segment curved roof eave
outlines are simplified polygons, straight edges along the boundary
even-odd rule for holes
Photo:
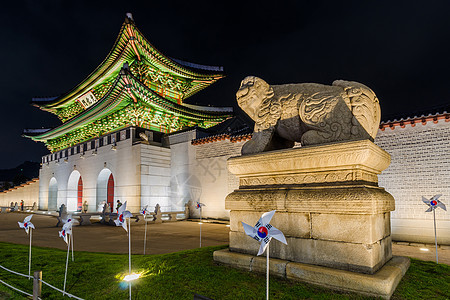
[[[130,46],[130,41],[135,41],[137,38],[128,36],[130,27],[133,32],[138,33],[140,38],[146,43],[147,47],[143,44],[140,48],[149,54],[155,54],[159,61],[158,67],[177,75],[183,77],[200,79],[205,76],[214,78],[214,82],[225,76],[219,73],[205,74],[194,72],[188,68],[164,55],[153,46],[142,34],[136,27],[133,21],[127,18],[122,25],[118,36],[112,48],[106,57],[99,66],[80,83],[71,90],[59,97],[49,100],[43,101],[39,98],[33,99],[32,104],[46,111],[54,113],[56,108],[63,106],[69,101],[75,97],[79,97],[96,84],[112,74],[119,68],[120,68],[127,58],[128,54],[134,54],[135,45]],[[201,88],[197,88],[194,92],[190,93],[189,96],[206,87],[206,85]]]
[[[134,91],[139,94],[139,97],[146,106],[167,110],[176,116],[182,116],[189,119],[208,121],[217,121],[224,120],[232,116],[233,113],[220,111],[204,111],[190,107],[186,107],[170,101],[161,97],[140,82],[135,77],[125,70],[124,74],[119,74],[115,82],[107,93],[97,103],[90,107],[79,115],[67,121],[59,126],[38,135],[23,135],[36,141],[44,141],[59,137],[71,131],[76,127],[81,127],[91,122],[114,112],[122,107],[124,107],[133,101],[131,95],[124,93],[127,85],[131,82]]]

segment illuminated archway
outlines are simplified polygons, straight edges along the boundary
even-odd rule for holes
[[[56,211],[57,209],[57,203],[58,187],[56,178],[52,177],[49,184],[48,197],[48,210],[51,211]]]
[[[81,176],[81,174],[76,170],[74,170],[69,177],[67,188],[67,210],[72,212],[75,211],[81,211],[81,207],[83,199],[83,182]]]
[[[103,209],[103,205],[107,202],[113,212],[114,206],[114,185],[115,187],[114,177],[112,173],[109,169],[105,168],[100,172],[97,180],[96,199],[97,210],[101,211]]]

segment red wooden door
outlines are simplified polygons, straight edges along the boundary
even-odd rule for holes
[[[111,173],[108,180],[107,189],[107,202],[110,207],[112,212],[114,208],[114,179],[112,173]]]
[[[77,199],[78,197],[77,206],[77,211],[80,212],[81,212],[82,208],[83,194],[83,182],[81,176],[80,177],[78,183],[78,188]]]

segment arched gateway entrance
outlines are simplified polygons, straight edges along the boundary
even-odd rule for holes
[[[58,187],[56,178],[52,177],[49,183],[48,198],[48,210],[51,211],[56,211],[57,209],[57,203]]]
[[[67,188],[67,210],[70,211],[81,211],[83,200],[83,181],[80,173],[76,170],[74,170],[69,177]]]
[[[115,187],[114,177],[112,173],[109,169],[105,168],[99,174],[97,181],[97,185],[96,200],[97,210],[102,210],[104,203],[108,203],[112,211],[114,208],[114,185]]]

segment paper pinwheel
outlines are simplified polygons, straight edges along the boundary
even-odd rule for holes
[[[141,209],[140,214],[144,215],[145,218],[145,215],[149,213],[148,208],[147,210],[148,206],[147,204],[146,206]]]
[[[196,208],[199,209],[203,207],[203,206],[207,206],[205,204],[201,203],[198,201],[196,203]]]
[[[128,218],[132,217],[132,213],[126,210],[126,206],[127,202],[125,201],[122,206],[119,207],[118,212],[118,216],[116,220],[114,220],[116,226],[121,226],[127,231],[128,231],[126,223],[126,218]]]
[[[69,222],[65,224],[64,224],[61,231],[59,231],[59,236],[60,238],[61,236],[68,245],[69,240],[68,239],[68,235],[72,233],[72,224],[73,223]]]
[[[62,220],[63,224],[71,223],[73,225],[79,224],[79,222],[75,219],[73,219],[72,215],[68,215],[63,219]]]
[[[287,245],[287,242],[283,233],[271,225],[269,223],[275,213],[275,210],[268,212],[264,213],[254,227],[251,226],[243,222],[242,223],[246,234],[253,238],[259,242],[261,242],[261,246],[257,255],[261,255],[265,250],[268,244],[272,238],[274,238]]]
[[[24,222],[18,222],[20,228],[24,228],[27,234],[28,234],[29,230],[29,228],[35,229],[34,225],[30,222],[31,219],[33,215],[28,215],[30,216],[25,217]]]
[[[446,207],[444,203],[437,199],[443,194],[437,194],[428,200],[428,199],[422,196],[422,201],[430,207],[426,210],[426,212],[430,212],[434,210],[438,207],[439,207],[446,211]]]

